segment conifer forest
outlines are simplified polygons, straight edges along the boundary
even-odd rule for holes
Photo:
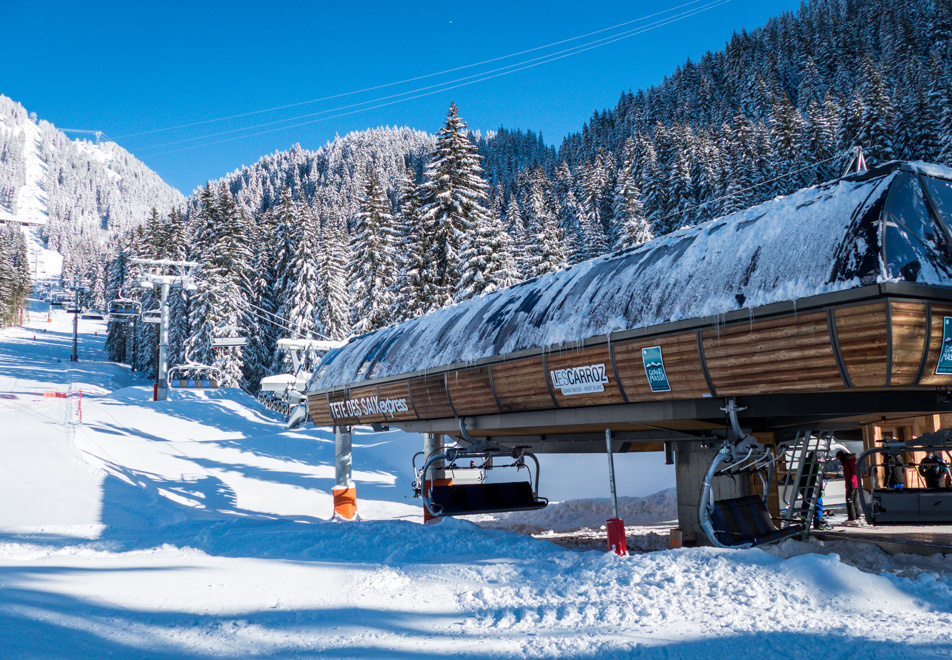
[[[344,338],[367,332],[665,234],[840,176],[856,145],[862,145],[869,166],[898,158],[952,164],[952,2],[948,0],[811,0],[754,31],[737,33],[723,49],[684,63],[656,87],[622,93],[614,108],[596,111],[585,125],[554,148],[531,130],[469,131],[464,108],[450,107],[436,136],[407,128],[380,128],[347,135],[313,152],[297,147],[270,155],[201,188],[177,208],[160,204],[137,226],[110,233],[94,258],[77,259],[67,241],[60,244],[77,275],[104,281],[89,302],[101,306],[118,297],[139,297],[145,310],[158,307],[154,294],[137,288],[135,258],[199,261],[197,291],[173,291],[169,348],[171,365],[190,360],[222,368],[230,383],[254,392],[261,377],[288,369],[274,349],[278,337]],[[155,325],[112,323],[107,344],[111,357],[147,372],[156,371],[157,330]],[[213,351],[210,338],[237,334],[249,338],[242,351]],[[0,271],[0,314],[15,294],[10,274]],[[22,250],[2,234],[0,251]],[[11,195],[0,179],[0,202]]]

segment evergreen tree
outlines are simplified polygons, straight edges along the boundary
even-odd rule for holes
[[[436,147],[425,172],[421,193],[420,219],[430,236],[430,247],[426,272],[423,278],[425,309],[429,311],[453,303],[459,279],[459,253],[462,236],[476,225],[487,223],[488,186],[481,176],[480,157],[475,146],[467,136],[465,123],[459,118],[456,104],[451,104],[447,115],[446,124],[438,131]]]
[[[394,250],[397,240],[389,202],[375,171],[371,169],[367,174],[363,197],[357,214],[351,239],[351,258],[350,279],[352,290],[351,294],[354,305],[353,328],[355,333],[362,334],[385,326],[392,321],[393,289],[397,276],[397,267]]]
[[[345,280],[346,276],[347,250],[343,235],[343,230],[336,218],[329,217],[324,219],[321,230],[323,248],[318,255],[317,280],[319,288],[316,305],[316,332],[322,336],[330,339],[341,340],[351,333],[350,314],[351,307]]]
[[[533,222],[531,232],[533,240],[529,246],[529,277],[534,278],[547,273],[559,271],[567,266],[566,261],[562,235],[554,216],[546,215]]]
[[[510,237],[511,251],[515,272],[514,274],[517,280],[525,279],[530,271],[529,260],[529,239],[518,201],[514,193],[509,196],[509,201],[505,215],[505,222],[507,231]]]
[[[5,223],[0,229],[0,328],[16,325],[23,322],[23,311],[26,307],[28,296],[31,286],[29,264],[26,243],[19,225],[14,223]]]
[[[425,296],[425,281],[428,271],[427,261],[430,248],[430,237],[421,219],[419,209],[419,192],[412,177],[412,173],[408,171],[402,189],[399,219],[398,252],[401,258],[400,270],[392,297],[394,301],[393,320],[398,322],[423,314],[427,306]]]
[[[653,237],[650,226],[645,216],[635,176],[635,149],[634,140],[629,137],[626,142],[623,163],[617,178],[614,194],[615,207],[614,212],[615,222],[613,248],[617,250],[629,248],[649,240]]]
[[[457,302],[479,296],[508,286],[514,283],[514,263],[510,250],[510,239],[497,216],[491,215],[486,223],[479,221],[470,231],[464,239],[461,255],[461,275],[456,298]]]
[[[894,127],[894,107],[879,69],[868,56],[863,61],[860,86],[858,90],[861,102],[859,135],[857,137],[867,154],[867,160],[872,164],[889,160],[894,157],[891,135]]]

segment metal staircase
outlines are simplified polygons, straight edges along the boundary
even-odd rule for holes
[[[822,493],[822,477],[825,465],[828,459],[833,439],[833,433],[829,431],[800,431],[797,435],[792,447],[786,450],[790,457],[787,461],[788,481],[792,473],[794,478],[785,485],[787,507],[784,516],[786,526],[802,520],[805,526],[805,532],[809,534],[816,509],[817,501]]]

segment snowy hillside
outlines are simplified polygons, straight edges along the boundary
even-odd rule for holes
[[[44,226],[42,233],[55,251],[67,247],[75,251],[83,244],[93,245],[126,232],[146,221],[153,207],[164,213],[185,202],[182,195],[129,153],[111,141],[97,144],[84,140],[71,140],[48,122],[31,118],[23,106],[0,94],[0,221],[8,220]]]
[[[151,387],[126,368],[103,360],[103,322],[80,320],[79,363],[69,363],[69,318],[57,311],[51,323],[36,305],[29,326],[0,331],[0,636],[4,658],[180,658],[235,657],[380,658],[455,657],[690,658],[719,656],[776,657],[948,657],[952,652],[952,570],[947,558],[893,557],[852,545],[787,542],[772,550],[666,549],[622,558],[599,550],[567,549],[565,531],[598,525],[608,511],[604,500],[571,501],[536,513],[501,516],[482,527],[459,519],[423,526],[417,502],[409,498],[407,466],[421,439],[398,432],[377,434],[359,428],[353,455],[362,522],[330,523],[334,441],[322,430],[283,431],[277,420],[241,392],[173,392],[170,402],[150,402]],[[660,550],[673,502],[670,492],[623,501],[633,547]],[[542,478],[561,482],[579,463],[576,456]],[[618,472],[622,481],[638,481],[646,475],[632,466]]]

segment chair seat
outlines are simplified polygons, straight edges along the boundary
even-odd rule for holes
[[[429,496],[431,507],[436,515],[447,516],[541,509],[548,505],[544,498],[536,498],[530,484],[526,481],[497,483],[453,485],[435,485],[430,487]]]
[[[736,498],[714,501],[710,509],[710,519],[719,542],[726,546],[751,545],[755,546],[778,541],[795,535],[804,531],[804,525],[791,525],[790,527],[778,529],[774,524],[763,500],[757,496],[750,495]]]

